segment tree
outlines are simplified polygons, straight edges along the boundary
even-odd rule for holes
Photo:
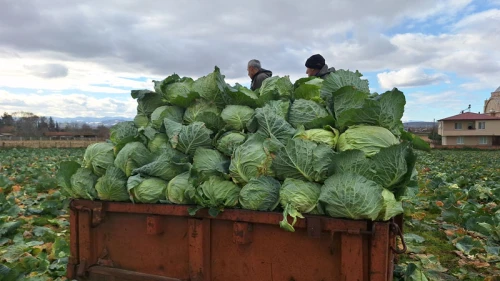
[[[13,116],[9,114],[6,112],[5,111],[1,119],[1,126],[14,126],[14,120]]]
[[[49,117],[49,122],[48,127],[49,131],[56,131],[56,128],[55,123],[52,117]]]

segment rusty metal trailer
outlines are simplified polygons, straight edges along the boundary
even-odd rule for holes
[[[96,280],[196,281],[331,281],[336,280],[351,281],[360,280],[381,281],[392,280],[397,235],[401,235],[398,225],[392,221],[386,222],[376,222],[339,219],[322,216],[307,216],[297,222],[294,233],[285,231],[278,226],[283,214],[275,212],[261,212],[237,209],[227,209],[215,218],[202,209],[194,217],[188,214],[188,205],[140,204],[83,200],[73,200],[70,205],[70,256],[67,272],[67,278],[82,280]]]

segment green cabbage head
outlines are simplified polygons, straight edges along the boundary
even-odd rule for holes
[[[352,126],[342,134],[339,137],[337,145],[337,150],[340,151],[352,150],[357,149],[363,151],[367,157],[373,156],[379,152],[381,148],[385,148],[399,143],[399,140],[388,130],[382,127],[362,125],[355,125],[357,126]]]

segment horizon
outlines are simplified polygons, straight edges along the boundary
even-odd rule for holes
[[[134,119],[137,104],[130,94],[133,89],[153,89],[153,80],[161,80],[174,73],[195,79],[210,74],[217,65],[228,83],[250,87],[245,65],[251,59],[259,59],[263,67],[272,71],[274,76],[289,75],[292,82],[306,76],[304,62],[311,55],[321,53],[329,66],[338,69],[359,70],[369,82],[370,91],[382,93],[395,87],[404,93],[407,100],[403,120],[425,120],[431,122],[458,114],[470,104],[472,112],[483,112],[484,101],[500,86],[500,38],[497,34],[500,23],[500,0],[458,0],[406,2],[392,0],[378,1],[327,1],[270,3],[263,12],[259,1],[235,5],[231,1],[216,3],[178,3],[145,1],[140,3],[111,0],[103,1],[97,6],[85,1],[75,4],[52,1],[37,2],[27,0],[22,9],[17,2],[5,2],[0,14],[0,113],[24,111],[38,115],[62,118],[108,116]]]

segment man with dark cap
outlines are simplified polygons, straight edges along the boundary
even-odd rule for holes
[[[334,67],[328,68],[328,66],[325,62],[325,59],[319,54],[315,54],[308,58],[305,63],[306,68],[306,73],[309,77],[314,76],[324,79],[329,73],[335,72],[335,68]]]
[[[251,84],[251,90],[255,91],[255,90],[260,88],[264,80],[272,76],[272,72],[268,70],[262,68],[261,65],[260,61],[255,59],[253,59],[249,61],[247,66],[248,76],[252,79]]]

